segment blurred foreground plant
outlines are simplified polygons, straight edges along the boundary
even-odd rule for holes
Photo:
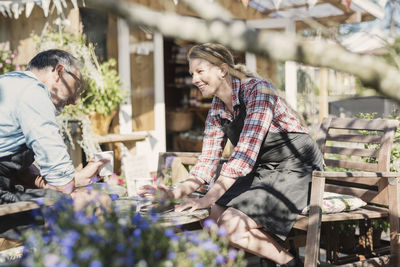
[[[25,234],[25,247],[22,266],[88,266],[92,267],[109,266],[179,266],[183,267],[218,266],[245,266],[242,252],[229,247],[225,230],[216,226],[211,220],[205,221],[205,230],[197,232],[182,231],[179,227],[164,227],[160,225],[161,215],[152,210],[145,214],[135,212],[136,206],[128,212],[120,212],[117,208],[107,211],[94,203],[88,203],[81,211],[74,211],[71,199],[61,199],[52,206],[40,208],[46,220],[45,229],[32,229]],[[104,210],[98,217],[99,208]]]

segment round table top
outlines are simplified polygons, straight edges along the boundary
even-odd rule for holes
[[[182,225],[200,221],[205,219],[209,216],[210,212],[209,209],[199,209],[201,210],[196,210],[191,212],[187,211],[176,212],[174,211],[169,211],[162,214],[161,219],[161,225],[166,226],[171,226]]]
[[[207,218],[210,213],[209,209],[196,210],[192,212],[186,211],[177,212],[170,209],[161,213],[161,217],[159,221],[161,225],[166,226],[174,226],[187,224],[200,221]],[[148,206],[152,204],[151,200],[147,200],[142,198],[134,197],[128,197],[124,198],[121,198],[113,201],[114,206],[118,209],[119,212],[127,212],[133,209],[132,208],[133,206],[137,213],[138,212],[144,213],[148,210]]]

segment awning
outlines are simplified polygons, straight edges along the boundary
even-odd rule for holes
[[[44,16],[47,17],[50,9],[55,8],[58,14],[62,14],[63,8],[67,8],[67,1],[71,2],[74,8],[78,8],[78,0],[0,0],[0,12],[3,16],[18,19],[21,14],[25,11],[25,17],[29,17],[35,5],[36,5],[43,9]],[[84,6],[84,0],[82,0],[83,4]]]

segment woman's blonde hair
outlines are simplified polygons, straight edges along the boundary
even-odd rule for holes
[[[238,78],[241,79],[249,77],[257,77],[258,75],[250,71],[242,64],[234,64],[234,58],[231,52],[224,46],[220,44],[214,43],[203,43],[205,44],[194,45],[189,51],[187,55],[188,60],[195,58],[200,58],[206,60],[212,64],[220,67],[223,63],[228,64],[229,74]]]
[[[234,58],[231,52],[224,46],[220,44],[216,43],[205,43],[203,44],[194,45],[188,52],[187,57],[188,62],[191,59],[198,58],[206,60],[212,64],[217,66],[221,66],[225,62],[228,66],[228,70],[230,75],[234,76],[240,79],[244,79],[250,77],[259,77],[257,74],[252,72],[247,69],[245,65],[241,64],[234,64]],[[264,88],[263,92],[267,94],[279,96],[285,102],[285,98],[275,90],[273,91],[269,88]],[[293,109],[287,104],[287,106],[292,112],[296,114],[302,125],[306,125],[305,121],[302,115]]]

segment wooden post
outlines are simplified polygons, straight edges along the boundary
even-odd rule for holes
[[[305,264],[304,266],[311,267],[316,267],[318,259],[319,253],[320,240],[321,224],[322,210],[321,206],[322,206],[323,193],[325,186],[325,177],[312,177],[312,184],[310,204],[310,208],[308,224],[307,237],[306,241]]]
[[[321,68],[320,71],[320,87],[319,104],[320,108],[319,109],[319,123],[321,123],[323,119],[323,118],[327,117],[329,112],[328,111],[328,72],[326,68]]]
[[[388,183],[389,188],[388,193],[389,212],[390,230],[390,247],[391,253],[390,266],[400,266],[400,239],[399,235],[400,227],[400,195],[400,178],[390,178]]]

